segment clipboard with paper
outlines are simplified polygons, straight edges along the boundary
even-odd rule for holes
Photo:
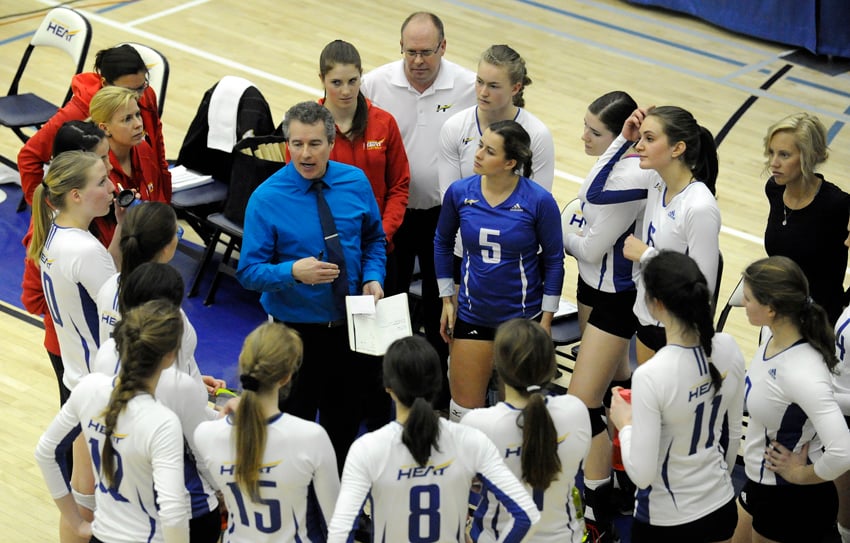
[[[380,300],[376,303],[372,295],[346,296],[346,312],[349,342],[351,350],[365,354],[376,356],[382,356],[392,342],[399,338],[411,336],[412,330],[407,293],[401,293]]]

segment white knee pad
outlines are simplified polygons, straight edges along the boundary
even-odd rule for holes
[[[76,503],[80,506],[92,511],[96,511],[96,502],[94,494],[82,494],[76,490],[72,489],[72,494],[74,498]]]
[[[840,523],[836,525],[842,542],[843,543],[850,543],[850,528],[842,526]]]

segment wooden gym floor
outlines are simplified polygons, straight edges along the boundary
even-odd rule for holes
[[[580,139],[585,108],[595,97],[614,89],[628,90],[641,105],[680,105],[716,134],[751,95],[759,99],[733,126],[719,148],[721,167],[717,193],[723,218],[721,247],[726,261],[720,298],[724,304],[744,268],[751,261],[764,255],[762,238],[767,212],[764,185],[762,139],[767,126],[787,114],[805,110],[819,115],[830,131],[832,156],[822,170],[826,178],[849,191],[850,136],[844,126],[850,119],[850,78],[846,73],[834,76],[797,64],[766,91],[758,87],[790,61],[783,58],[791,47],[749,39],[671,12],[638,8],[617,0],[466,0],[436,0],[427,6],[446,22],[447,58],[475,70],[479,54],[492,43],[508,43],[523,55],[534,83],[525,92],[527,107],[548,125],[556,142],[557,175],[554,194],[561,205],[572,199],[594,159],[584,155]],[[238,75],[252,80],[264,93],[278,121],[292,103],[321,97],[317,66],[320,49],[336,37],[353,42],[360,50],[365,70],[399,58],[399,25],[409,13],[423,8],[423,3],[404,0],[389,2],[296,2],[216,0],[152,0],[118,3],[93,0],[68,3],[87,15],[95,32],[86,66],[91,69],[96,51],[127,40],[154,46],[170,60],[171,72],[163,118],[168,157],[176,157],[185,132],[205,91],[224,75]],[[4,425],[0,447],[4,491],[0,500],[0,521],[12,541],[55,541],[57,514],[31,456],[38,437],[56,410],[55,384],[41,345],[41,331],[18,319],[0,313],[4,349],[0,353]],[[32,0],[0,0],[0,87],[6,92],[29,37],[44,14],[14,15],[46,9],[55,2]],[[44,55],[33,70],[41,75],[26,79],[22,87],[59,102],[71,77],[61,56]],[[726,329],[735,335],[748,358],[755,351],[756,333],[739,310],[733,312]],[[11,131],[1,130],[0,155],[14,159],[21,144]],[[574,299],[576,265],[568,258],[565,297]]]

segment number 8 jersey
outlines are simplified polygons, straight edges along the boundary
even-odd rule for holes
[[[453,293],[453,252],[456,232],[460,229],[464,252],[458,301],[458,316],[471,324],[494,327],[512,318],[533,318],[542,311],[557,312],[564,278],[562,230],[560,224],[560,212],[552,195],[543,188],[525,177],[521,177],[512,194],[497,206],[490,206],[481,192],[481,175],[476,175],[453,182],[446,191],[435,237],[435,264],[441,298]]]
[[[359,513],[367,502],[370,506],[374,541],[423,543],[464,542],[470,485],[474,476],[478,476],[484,485],[498,500],[511,518],[502,535],[504,542],[520,542],[540,516],[529,494],[502,460],[494,444],[480,430],[440,419],[439,450],[433,450],[425,466],[418,465],[402,440],[403,426],[395,421],[358,439],[350,449],[345,463],[340,494],[329,530],[329,542],[345,543],[356,526]]]
[[[707,359],[701,347],[665,346],[633,373],[632,382],[633,423],[620,431],[621,450],[626,471],[638,487],[634,518],[654,526],[678,526],[701,518],[728,503],[735,496],[730,475],[739,448],[744,391],[744,359],[731,335],[720,333],[713,337],[711,361],[724,379],[719,391],[712,384]]]

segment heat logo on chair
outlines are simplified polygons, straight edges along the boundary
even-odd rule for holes
[[[70,42],[75,35],[80,32],[77,30],[72,30],[68,28],[61,23],[51,19],[47,26],[47,31],[53,34],[58,37]]]

